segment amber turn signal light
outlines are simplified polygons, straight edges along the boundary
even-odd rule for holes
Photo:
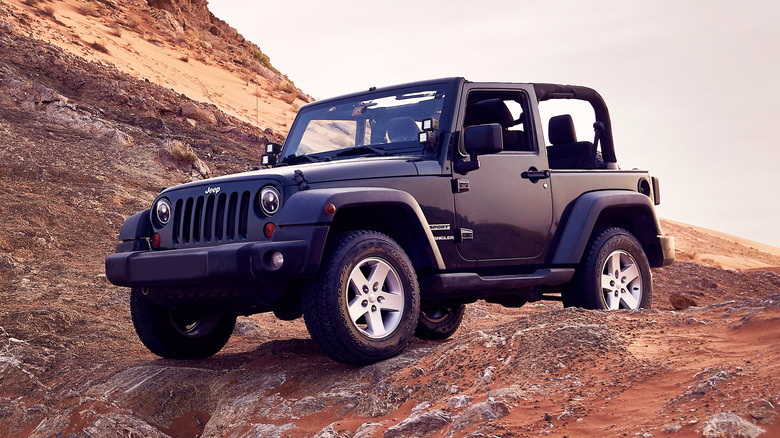
[[[270,238],[271,238],[275,230],[275,226],[273,223],[269,222],[265,224],[263,228],[265,237]]]

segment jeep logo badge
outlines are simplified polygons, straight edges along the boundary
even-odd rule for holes
[[[219,187],[208,187],[205,192],[205,194],[216,194],[220,192],[221,188]]]

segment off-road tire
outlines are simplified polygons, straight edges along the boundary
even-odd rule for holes
[[[463,318],[465,312],[466,306],[463,304],[453,307],[445,307],[425,309],[421,309],[418,320],[418,323],[415,332],[415,336],[421,339],[428,340],[441,340],[449,338],[458,328]]]
[[[229,339],[235,326],[236,316],[211,313],[184,312],[163,307],[143,298],[141,290],[132,288],[130,300],[132,320],[137,334],[144,345],[153,353],[161,357],[172,359],[200,359],[210,357],[222,349]]]
[[[326,248],[318,275],[304,289],[302,295],[302,307],[306,326],[312,338],[329,357],[343,363],[360,365],[372,363],[395,356],[405,348],[414,333],[419,313],[419,288],[414,268],[405,252],[393,239],[379,232],[361,230],[342,233],[334,238]]]
[[[609,227],[594,230],[582,260],[572,280],[563,291],[562,298],[565,307],[580,307],[588,309],[605,309],[609,310],[647,308],[652,307],[652,275],[646,255],[641,245],[633,234],[623,228]]]

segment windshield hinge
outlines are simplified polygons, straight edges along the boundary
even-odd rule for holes
[[[301,170],[295,170],[293,178],[293,180],[298,186],[301,191],[307,190],[309,187],[308,181],[306,179]]]

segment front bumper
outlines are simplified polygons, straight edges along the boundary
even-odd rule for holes
[[[133,287],[147,287],[239,283],[274,283],[302,277],[310,277],[316,274],[328,230],[327,226],[298,227],[294,235],[295,239],[287,239],[276,241],[230,243],[212,246],[182,249],[152,251],[148,250],[121,252],[108,256],[105,262],[107,279],[115,285]],[[276,270],[270,263],[271,255],[279,251],[284,257],[284,264]]]

